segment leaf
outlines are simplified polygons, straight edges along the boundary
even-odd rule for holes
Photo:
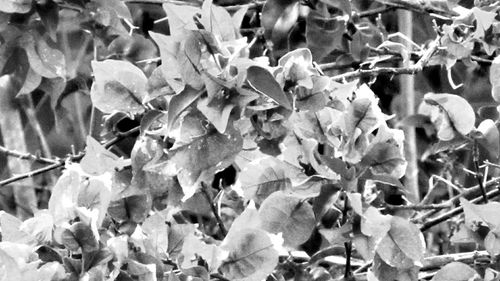
[[[423,256],[425,249],[425,245],[422,233],[416,225],[403,218],[394,216],[391,220],[391,228],[379,243],[376,249],[377,254],[389,265],[399,268],[410,268],[419,264]]]
[[[0,264],[3,266],[0,266],[0,277],[1,275],[3,280],[22,280],[21,273],[21,271],[18,266],[15,259],[6,252],[4,250],[0,249]]]
[[[493,98],[496,102],[500,102],[500,56],[497,56],[493,61],[490,68],[489,79],[492,86],[492,94]]]
[[[259,214],[262,229],[274,234],[283,233],[284,244],[291,247],[296,247],[308,240],[311,235],[315,225],[316,221],[312,207],[309,203],[295,196],[288,195],[282,191],[278,191],[273,193],[268,197],[264,201],[259,209]]]
[[[208,0],[203,2],[200,22],[202,23],[204,28],[218,37],[224,42],[234,40],[236,39],[236,31],[239,25],[237,27],[233,25],[233,20],[228,12],[224,8],[219,6],[213,5],[212,0]]]
[[[138,280],[143,281],[156,281],[157,279],[157,268],[155,263],[151,263],[147,264],[141,263],[132,259],[128,260],[128,265],[127,272],[134,276],[138,276]]]
[[[314,198],[313,205],[313,210],[317,221],[319,221],[332,206],[337,200],[339,195],[339,191],[343,188],[338,184],[323,184],[320,189],[319,195]]]
[[[368,270],[367,279],[371,281],[383,281],[388,280],[409,281],[413,281],[418,280],[419,268],[418,266],[413,266],[406,268],[396,268],[385,263],[383,259],[379,255],[375,255],[373,261],[373,265],[369,271]]]
[[[463,98],[457,95],[449,94],[439,94],[429,93],[424,96],[424,101],[419,108],[419,114],[430,116],[431,120],[437,129],[438,131],[438,137],[442,140],[451,140],[455,135],[455,131],[463,135],[466,135],[473,130],[475,122],[475,114],[471,105]]]
[[[478,276],[477,272],[472,268],[466,264],[459,262],[452,262],[447,264],[440,269],[434,276],[430,281],[439,281],[443,280],[450,281],[465,281],[474,280],[474,278]]]
[[[25,49],[31,67],[35,72],[44,77],[50,78],[65,77],[66,73],[66,64],[64,54],[50,44],[42,37],[34,32],[29,32],[24,35],[21,40],[22,47]]]
[[[239,132],[235,128],[227,129],[226,134],[221,134],[215,131],[194,139],[191,143],[170,149],[171,158],[167,161],[170,165],[174,165],[177,172],[177,177],[184,193],[184,200],[190,198],[200,186],[200,182],[212,182],[215,172],[223,170],[233,162],[236,154],[240,152],[243,144],[243,140]]]
[[[128,243],[128,236],[126,235],[119,235],[121,236],[117,236],[109,238],[106,242],[107,247],[111,251],[118,262],[119,265],[123,264],[123,263],[128,257],[129,250]]]
[[[168,112],[167,120],[167,131],[172,129],[180,114],[186,109],[195,101],[200,97],[203,92],[202,90],[197,90],[190,87],[186,87],[182,92],[172,97],[170,101]]]
[[[346,126],[346,130],[347,134],[351,135],[355,133],[356,127],[360,129],[362,133],[368,134],[372,132],[377,128],[378,128],[383,121],[383,117],[380,109],[376,103],[372,99],[366,98],[359,98],[354,100],[347,109],[347,113],[345,118]]]
[[[150,216],[146,219],[142,225],[143,232],[148,236],[148,240],[151,242],[154,252],[159,254],[163,258],[167,258],[168,244],[168,239],[169,227],[166,222],[166,220],[160,213],[156,212],[156,213]]]
[[[482,136],[478,139],[478,143],[481,144],[491,158],[491,160],[495,162],[499,158],[500,154],[500,134],[498,129],[494,121],[490,119],[486,119],[481,122],[477,129],[478,131],[482,133]]]
[[[490,230],[484,239],[484,245],[489,254],[493,256],[500,254],[500,243],[499,234],[496,233]]]
[[[81,160],[80,164],[82,168],[86,173],[96,176],[101,175],[107,172],[113,173],[115,170],[119,170],[128,165],[128,161],[121,159],[113,153],[107,150],[96,140],[92,136],[87,136],[87,145],[86,152],[85,156]]]
[[[30,237],[27,233],[20,229],[23,222],[21,220],[14,216],[5,212],[6,211],[0,211],[0,227],[1,237],[2,241],[21,243],[28,244],[34,242],[32,237]]]
[[[207,263],[210,271],[215,270],[217,267],[226,256],[227,254],[216,245],[214,244],[208,244],[203,242],[196,236],[192,233],[191,233],[184,238],[184,242],[182,248],[183,261],[180,268],[188,268],[197,265],[196,257],[201,256]],[[195,261],[193,264],[193,259]]]
[[[164,3],[163,7],[168,17],[170,33],[176,40],[180,41],[187,35],[186,31],[191,30],[199,30],[193,18],[202,11],[199,8],[188,5],[177,5],[168,3]]]
[[[148,79],[148,95],[144,102],[149,102],[161,97],[163,97],[175,94],[175,92],[168,82],[164,74],[163,69],[166,66],[162,64],[155,69],[152,73]]]
[[[20,95],[24,95],[28,94],[32,92],[39,87],[42,81],[42,76],[37,73],[31,68],[30,68],[26,76],[23,86],[19,91],[18,96]],[[53,96],[52,95],[51,100]]]
[[[311,51],[315,61],[320,62],[332,51],[338,49],[342,49],[342,43],[344,31],[346,30],[346,26],[347,18],[337,16],[336,14],[333,15],[329,13],[328,5],[320,1],[316,4],[316,9],[309,12],[306,19],[306,36],[307,46]]]
[[[380,174],[384,175],[385,174],[393,176],[399,178],[403,176],[405,172],[407,163],[401,151],[400,147],[393,143],[389,142],[379,142],[381,143],[376,143],[366,152],[365,156],[361,159],[361,164],[368,166],[374,175]]]
[[[35,8],[41,19],[51,39],[55,42],[57,41],[57,28],[59,20],[59,6],[52,0],[48,0],[43,3],[38,2],[35,4]]]
[[[194,224],[182,224],[172,223],[169,229],[168,240],[168,254],[170,258],[174,259],[181,253],[182,249],[185,239],[188,234],[193,233],[196,228]]]
[[[149,31],[149,34],[154,41],[158,46],[160,53],[162,63],[159,67],[163,76],[167,83],[176,93],[180,94],[184,90],[185,84],[183,80],[182,81],[181,69],[177,60],[177,54],[179,51],[180,46],[180,42],[176,41],[172,36],[167,36],[162,34]]]
[[[129,220],[135,223],[142,223],[146,218],[151,208],[152,202],[150,196],[144,195],[135,195],[124,198],[120,200],[110,202],[108,209],[108,214],[114,219],[119,222],[124,222]]]
[[[496,233],[500,234],[500,216],[497,215],[497,212],[500,208],[500,202],[488,202],[487,204],[483,204],[479,205],[470,203],[467,199],[461,198],[460,199],[461,204],[464,210],[465,219],[465,223],[468,228],[474,231],[482,224],[488,226],[490,230]]]
[[[198,35],[205,36],[198,32],[190,32],[186,33],[185,38],[181,42],[177,56],[177,60],[180,70],[181,75],[184,82],[189,85],[196,89],[201,89],[204,85],[203,78],[202,80],[201,75],[202,66],[200,61],[202,56],[201,46],[205,45]]]
[[[48,209],[51,213],[54,219],[54,224],[56,225],[65,224],[69,220],[74,218],[74,207],[76,207],[76,203],[80,186],[80,174],[74,169],[66,169],[61,176],[60,176],[52,190],[52,194],[49,200],[48,205]]]
[[[77,206],[86,208],[90,210],[97,210],[98,212],[97,220],[93,222],[99,227],[100,227],[104,219],[111,200],[111,183],[110,179],[106,179],[95,177],[91,177],[86,182],[82,182],[78,192],[77,202]]]
[[[267,156],[267,157],[261,159],[257,159],[249,163],[241,172],[238,179],[241,184],[241,187],[244,193],[245,198],[253,200],[258,204],[260,204],[272,193],[279,190],[285,190],[291,188],[291,181],[286,173],[284,163],[277,159],[276,158]]]
[[[255,66],[250,66],[247,70],[247,79],[251,86],[260,93],[272,99],[280,105],[292,111],[293,107],[289,99],[283,91],[281,87],[271,73],[270,73],[265,69],[261,67],[253,65]]]
[[[222,273],[224,277],[230,280],[247,281],[259,281],[265,279],[274,269],[278,263],[279,256],[273,245],[271,240],[266,232],[259,229],[245,228],[239,230],[232,235],[230,239],[225,239],[221,245],[221,249],[229,252],[228,256],[219,267],[218,271]]]
[[[391,228],[391,224],[392,216],[388,215],[382,215],[375,207],[371,206],[364,212],[361,224],[361,232],[366,235],[375,237],[380,238],[384,237]]]
[[[28,13],[31,9],[32,4],[32,0],[0,0],[0,10],[1,12],[10,13],[19,13],[21,14]]]
[[[296,23],[299,16],[300,5],[298,0],[270,0],[266,1],[262,9],[261,24],[265,31],[265,37],[273,42],[276,51],[282,51],[287,49],[286,43],[289,32]]]
[[[227,127],[229,121],[229,117],[232,110],[235,106],[234,104],[224,104],[225,98],[223,97],[220,99],[210,101],[209,96],[198,101],[197,107],[205,116],[216,128],[220,133],[224,133]]]
[[[125,3],[119,0],[96,0],[96,1],[102,9],[103,8],[114,11],[117,15],[118,16],[131,22],[133,22],[133,19],[128,7]]]
[[[40,244],[47,243],[52,241],[52,235],[54,224],[52,216],[48,210],[40,210],[35,213],[33,218],[28,219],[23,222],[20,227],[20,230],[27,233],[33,237],[35,237]],[[3,237],[3,231],[2,234]]]
[[[142,103],[147,95],[147,78],[141,70],[128,61],[108,60],[103,61],[92,61],[92,68],[95,76],[95,80],[91,90],[91,98],[94,105],[100,110],[105,113],[111,113],[114,111],[121,111],[133,114],[145,112]]]
[[[77,222],[72,225],[69,229],[70,233],[71,231],[72,236],[68,236],[62,240],[66,243],[74,243],[73,240],[74,239],[79,247],[81,247],[82,251],[86,253],[95,251],[99,249],[99,244],[90,226],[82,222]]]

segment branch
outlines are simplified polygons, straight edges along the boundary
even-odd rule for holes
[[[5,186],[11,183],[28,178],[54,170],[64,166],[66,161],[77,162],[81,160],[85,155],[84,151],[81,154],[75,155],[70,156],[64,159],[56,160],[50,160],[57,162],[52,162],[53,164],[46,166],[42,168],[12,177],[5,180],[0,181],[0,187]],[[120,134],[114,138],[106,142],[103,146],[107,149],[126,137],[127,137],[136,133],[139,131],[140,127],[138,126],[126,132]]]
[[[400,210],[412,210],[416,211],[429,210],[439,210],[446,209],[452,207],[452,206],[453,205],[444,203],[442,204],[435,204],[423,205],[419,204],[401,205],[386,205],[384,209],[393,211]]]
[[[383,13],[394,10],[399,8],[400,7],[392,6],[383,6],[369,10],[363,11],[354,14],[361,18],[365,17],[376,16]]]
[[[486,251],[473,251],[475,252],[456,253],[452,254],[440,255],[436,256],[426,257],[423,262],[423,267],[419,270],[423,271],[438,268],[451,262],[473,263],[476,259],[481,258],[491,258],[490,254]]]
[[[5,146],[0,146],[0,153],[3,153],[9,156],[17,158],[24,160],[28,160],[33,161],[44,164],[52,164],[59,163],[59,161],[50,158],[46,158],[35,155],[28,153],[22,153],[14,150],[10,150],[4,147]]]
[[[420,230],[423,232],[436,225],[451,218],[460,214],[463,212],[463,207],[459,206],[437,217],[431,219],[427,221],[420,226]],[[491,199],[499,195],[500,195],[500,189],[496,189],[487,193],[486,196],[487,199]],[[478,203],[482,201],[484,199],[482,195],[480,196],[475,198],[469,201],[472,203]],[[496,184],[498,184],[498,179],[496,179]]]
[[[201,182],[201,190],[202,192],[209,204],[212,212],[216,220],[221,232],[224,237],[227,235],[227,229],[226,229],[222,220],[219,214],[213,201],[212,197],[209,193],[208,188],[204,182]]]
[[[364,76],[377,76],[380,74],[390,74],[394,75],[405,74],[415,74],[422,71],[429,61],[432,56],[439,46],[439,41],[440,37],[437,37],[431,44],[422,56],[414,65],[407,67],[399,67],[395,68],[391,67],[378,67],[371,69],[360,69],[355,71],[349,72],[331,77],[333,81],[342,82],[349,79],[358,78]]]
[[[437,14],[447,16],[454,16],[458,15],[457,13],[448,9],[447,2],[446,0],[377,0],[377,2],[387,5],[416,12],[420,13],[424,13]]]

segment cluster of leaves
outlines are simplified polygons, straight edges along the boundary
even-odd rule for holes
[[[370,46],[379,50],[388,50],[407,60],[414,51],[391,39],[380,24],[356,17],[350,1],[312,1],[313,9],[298,1],[268,0],[263,7],[261,18],[265,38],[274,45],[275,55],[280,57],[275,64],[270,63],[275,57],[249,55],[258,38],[250,41],[239,33],[242,22],[252,13],[245,4],[232,13],[208,0],[199,6],[164,3],[162,7],[168,18],[168,33],[155,31],[131,35],[136,29],[128,7],[118,0],[72,1],[0,0],[0,10],[8,20],[0,23],[0,55],[2,100],[37,91],[49,92],[55,109],[71,81],[84,74],[68,67],[68,62],[57,46],[58,15],[66,8],[80,16],[79,25],[95,37],[94,50],[103,45],[109,55],[92,61],[93,84],[88,90],[93,106],[106,115],[106,124],[112,128],[126,117],[140,121],[140,133],[129,156],[125,159],[109,151],[91,136],[87,138],[85,156],[79,161],[68,161],[52,192],[47,209],[38,210],[33,218],[24,221],[4,212],[0,213],[0,276],[2,280],[264,280],[269,275],[278,280],[329,280],[333,278],[354,278],[350,266],[373,261],[367,275],[368,280],[417,280],[427,248],[419,226],[409,219],[415,213],[407,211],[387,211],[389,195],[397,195],[405,206],[405,187],[400,180],[405,175],[404,132],[387,124],[394,117],[382,113],[378,98],[367,84],[357,79],[340,83],[324,73],[314,61],[333,59],[340,61],[369,61],[372,67],[386,59],[370,57]],[[466,99],[456,95],[429,93],[425,96],[416,115],[406,122],[427,127],[438,141],[427,154],[451,153],[458,147],[482,145],[488,148],[494,161],[498,161],[500,140],[495,118],[482,120],[476,129],[476,113]],[[460,14],[438,29],[441,47],[429,62],[451,68],[458,60],[472,62],[473,51],[480,43],[488,56],[496,52],[498,4],[486,4],[468,9],[449,2],[450,10]],[[455,234],[455,242],[473,242],[484,246],[493,257],[500,254],[499,221],[494,215],[499,203],[474,205],[462,198],[466,225]],[[433,280],[493,280],[498,277],[492,269],[481,277],[473,268],[461,263],[451,263],[436,273]],[[498,101],[499,61],[495,59],[491,70],[492,96]],[[301,32],[296,22],[304,15],[306,19],[305,42],[293,39]],[[233,181],[217,181],[219,172],[237,171]],[[345,246],[348,266],[330,258],[344,255]],[[161,64],[137,62],[144,59],[153,61],[158,52]],[[131,46],[142,50],[131,56]]]

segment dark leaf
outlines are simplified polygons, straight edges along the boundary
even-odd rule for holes
[[[278,54],[288,50],[286,50],[286,45],[289,31],[290,31],[297,21],[299,14],[300,5],[298,0],[268,0],[265,4],[262,10],[261,23],[265,30],[265,36],[273,42],[274,46],[278,52]]]
[[[72,233],[72,237],[68,235],[66,241],[73,245],[75,240],[78,246],[82,248],[82,252],[87,253],[95,251],[99,249],[99,244],[90,226],[82,222],[77,222],[72,225],[68,230]]]
[[[272,99],[280,105],[292,111],[292,105],[289,99],[283,91],[278,83],[271,73],[265,69],[261,67],[257,66],[250,66],[247,70],[247,79],[251,86],[262,94]]]
[[[203,92],[202,90],[197,90],[191,87],[187,86],[182,92],[172,97],[170,101],[168,112],[167,123],[167,130],[172,130],[172,129],[180,114],[199,98]]]
[[[54,42],[56,42],[57,38],[56,34],[59,20],[59,6],[52,0],[46,0],[42,5],[38,1],[35,5],[36,10],[40,17],[49,35]]]
[[[336,17],[336,15],[331,15],[328,9],[328,5],[320,2],[316,5],[316,9],[310,11],[306,19],[306,33],[307,45],[313,55],[314,60],[319,62],[331,52],[337,49],[343,49],[343,35],[346,29],[346,20],[341,18]]]

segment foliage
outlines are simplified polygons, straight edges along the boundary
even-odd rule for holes
[[[26,98],[40,102],[40,96],[50,97],[50,108],[59,127],[77,113],[65,101],[80,93],[90,102],[85,109],[92,112],[88,125],[80,115],[72,125],[91,128],[82,153],[51,159],[1,150],[13,156],[64,168],[54,183],[47,186],[51,198],[33,210],[33,217],[23,221],[8,212],[0,211],[0,280],[422,280],[498,280],[500,245],[499,202],[487,201],[497,195],[499,158],[500,138],[497,126],[500,77],[499,63],[500,5],[492,1],[431,1],[423,8],[410,1],[379,1],[368,8],[363,1],[330,1],[269,0],[262,2],[186,1],[55,0],[0,0],[0,107]],[[434,65],[446,69],[451,86],[455,86],[451,71],[461,67],[483,72],[490,66],[491,93],[487,105],[479,108],[469,96],[452,93],[426,93],[422,98],[416,115],[391,114],[381,106],[382,94],[374,91],[378,75],[414,74]],[[404,177],[408,166],[405,150],[405,134],[400,125],[416,127],[429,142],[420,152],[421,160],[440,165],[429,179],[429,190],[421,202],[410,202],[406,195],[410,192]],[[409,39],[391,32],[378,13],[391,13],[395,8],[436,15],[435,34],[426,34],[426,44],[407,44]],[[451,236],[456,252],[435,251],[436,243],[423,234]],[[485,261],[475,254],[470,260],[453,255],[468,246],[485,251]],[[50,170],[46,168],[13,180],[3,181],[3,185]],[[415,60],[413,67],[395,67],[395,62]],[[72,46],[72,36],[84,38],[81,46]],[[147,8],[152,8],[161,15],[151,19]],[[467,190],[471,177],[478,185]],[[473,175],[467,179],[462,170]]]

